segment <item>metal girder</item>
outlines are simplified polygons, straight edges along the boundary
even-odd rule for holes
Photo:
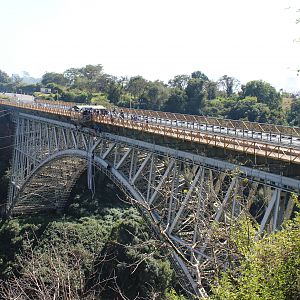
[[[233,178],[229,187],[223,200],[221,205],[218,210],[214,220],[218,222],[226,206],[232,192],[233,188],[236,183],[237,178]]]
[[[135,184],[136,180],[138,179],[141,174],[141,173],[144,169],[146,165],[149,161],[152,155],[150,152],[142,163],[139,169],[138,170],[135,174],[131,181],[131,184]]]
[[[173,256],[183,275],[197,295],[205,295],[201,287],[208,284],[216,264],[221,268],[225,268],[227,254],[223,244],[227,242],[225,236],[216,237],[214,224],[218,222],[220,227],[226,232],[233,222],[238,222],[240,215],[249,215],[255,199],[255,207],[264,212],[261,223],[261,232],[266,229],[271,231],[279,228],[283,220],[290,215],[293,207],[290,196],[291,192],[300,193],[300,181],[284,177],[165,147],[106,133],[96,134],[87,128],[79,129],[71,124],[24,114],[16,115],[16,131],[11,180],[7,209],[10,213],[33,212],[49,209],[62,209],[70,191],[79,175],[89,166],[95,165],[115,182],[128,196],[134,205],[139,206],[144,216],[152,225],[155,233],[167,241],[174,252]],[[286,197],[280,197],[284,190]]]
[[[260,229],[258,233],[259,234],[264,230],[268,220],[271,218],[271,213],[273,209],[274,211],[274,215],[273,228],[271,229],[275,230],[277,226],[277,220],[278,210],[280,199],[280,191],[279,189],[275,189],[272,194],[272,198],[270,200],[262,221],[261,220]],[[275,210],[274,208],[275,206]]]
[[[116,109],[108,115],[93,115],[93,121],[118,127],[123,127],[144,132],[152,133],[193,142],[245,153],[256,156],[261,156],[277,160],[298,164],[300,164],[300,148],[299,144],[300,132],[300,127],[294,127],[235,120],[229,120],[213,118],[203,116],[183,115],[171,113],[142,110],[131,110],[126,108],[122,108],[122,114],[126,114],[126,118],[121,118],[117,117],[121,114],[121,109]],[[34,111],[41,111],[56,115],[64,116],[71,119],[80,118],[80,113],[70,111],[67,104],[62,103],[58,104],[51,104],[56,108],[50,108],[47,106],[38,104],[34,105],[2,101],[2,104],[16,109],[21,108],[31,109]],[[132,120],[133,116],[138,118]]]
[[[187,203],[190,198],[193,191],[197,183],[200,178],[200,176],[203,172],[201,171],[204,169],[200,168],[199,169],[196,175],[193,180],[192,184],[190,186],[188,191],[185,196],[183,201],[182,202],[178,212],[177,213],[168,231],[169,231],[169,234],[171,234],[183,211]]]
[[[168,167],[163,175],[160,179],[159,183],[157,187],[154,187],[155,190],[150,199],[148,201],[150,206],[154,201],[155,201],[157,197],[160,190],[161,190],[162,186],[165,182],[165,181],[173,167],[175,162],[173,158],[169,163],[168,166]]]

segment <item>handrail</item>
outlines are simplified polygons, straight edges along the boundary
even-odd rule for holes
[[[174,126],[176,126],[176,122],[185,122],[180,126],[190,125],[186,123],[195,123],[202,124],[208,126],[212,126],[219,127],[219,131],[223,126],[229,130],[240,130],[244,132],[251,131],[259,133],[273,134],[277,134],[292,137],[300,137],[300,127],[294,126],[289,126],[266,123],[252,122],[244,120],[238,120],[218,118],[206,116],[192,115],[176,113],[157,111],[151,110],[133,109],[116,107],[114,110],[119,113],[122,111],[129,114],[134,115],[143,116],[153,118],[166,120],[170,120],[174,121]],[[37,103],[41,103],[45,104],[71,107],[76,104],[72,102],[57,101],[43,100],[37,100]]]
[[[238,120],[226,119],[204,116],[165,112],[157,111],[136,109],[122,108],[118,108],[117,111],[121,111],[122,110],[130,114],[141,115],[156,118],[161,118],[167,120],[171,120],[183,122],[188,122],[193,123],[204,124],[208,126],[212,126],[225,127],[229,129],[235,129],[243,131],[253,131],[263,133],[269,133],[285,135],[289,136],[300,137],[300,127],[279,125],[264,123],[253,122],[242,120]]]
[[[199,143],[246,153],[254,155],[262,156],[289,162],[300,164],[300,148],[284,145],[271,143],[267,141],[256,140],[237,136],[234,136],[212,132],[196,130],[180,126],[172,126],[161,123],[148,123],[145,117],[154,116],[149,114],[145,116],[142,120],[136,120],[126,119],[119,117],[114,117],[111,115],[101,115],[93,114],[93,121],[104,124],[112,125],[156,134]],[[57,108],[39,106],[34,104],[28,104],[12,102],[1,100],[0,104],[27,109],[44,112],[76,119],[80,118],[81,113],[69,110]],[[145,112],[141,110],[116,109],[115,114],[122,111],[124,113]],[[169,116],[171,114],[163,113],[158,116]]]

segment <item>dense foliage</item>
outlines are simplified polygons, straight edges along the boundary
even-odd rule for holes
[[[11,78],[4,72],[0,70],[0,92],[18,92],[34,94],[38,98],[67,101],[81,103],[88,103],[120,106],[145,109],[157,110],[204,115],[235,119],[242,119],[251,121],[298,125],[300,112],[299,103],[299,95],[279,92],[268,83],[261,80],[253,80],[242,86],[238,79],[224,74],[218,81],[210,80],[202,71],[196,71],[189,75],[177,75],[167,83],[158,80],[154,81],[149,81],[140,76],[134,76],[130,78],[113,76],[105,73],[101,64],[97,65],[87,65],[81,68],[71,68],[61,73],[49,72],[44,74],[39,83],[26,83],[29,76],[21,78],[17,76]],[[51,89],[51,93],[45,94],[40,92],[41,87]],[[285,105],[288,101],[289,105]]]
[[[242,257],[240,266],[223,274],[223,275],[214,289],[214,295],[211,299],[218,300],[280,300],[295,300],[300,298],[300,214],[298,213],[293,220],[286,222],[281,231],[269,235],[255,241],[255,237],[256,231],[250,225],[236,230],[236,232],[244,232],[244,235],[235,234],[235,245]],[[245,238],[245,233],[248,233],[248,238]],[[249,239],[249,232],[251,237]]]
[[[156,299],[184,299],[183,295],[179,297],[173,288],[176,284],[173,271],[168,260],[168,252],[159,241],[151,237],[150,231],[136,209],[119,199],[122,195],[105,176],[99,174],[95,179],[102,189],[96,192],[96,197],[92,198],[90,191],[86,190],[85,173],[75,188],[64,216],[34,216],[9,220],[3,223],[0,229],[0,280],[0,299],[26,298],[33,299],[121,299],[121,295],[126,299],[150,299],[156,297]]]

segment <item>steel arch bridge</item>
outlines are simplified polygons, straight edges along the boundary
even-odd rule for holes
[[[226,268],[229,254],[224,246],[227,242],[225,236],[215,238],[214,229],[216,222],[223,233],[230,228],[231,224],[246,215],[251,216],[260,226],[260,233],[264,230],[272,231],[278,229],[283,221],[290,218],[294,205],[292,193],[300,194],[300,181],[261,171],[244,167],[205,157],[104,132],[100,133],[73,124],[22,113],[14,114],[16,130],[11,179],[7,209],[7,214],[14,214],[63,209],[71,190],[79,176],[86,170],[88,174],[88,185],[92,189],[94,166],[106,174],[129,198],[134,205],[138,207],[158,237],[167,242],[172,250],[172,261],[183,284],[191,293],[203,297],[207,296],[205,289],[213,272],[215,264],[220,268]],[[252,215],[254,211],[261,211],[259,216]]]

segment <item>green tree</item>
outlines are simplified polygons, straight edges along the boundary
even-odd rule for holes
[[[42,76],[42,80],[41,83],[45,86],[49,84],[50,83],[52,83],[60,85],[66,85],[67,81],[67,80],[63,75],[63,74],[52,72],[47,72]]]
[[[225,106],[224,106],[228,99],[219,97],[218,98],[208,101],[205,102],[205,105],[203,109],[203,113],[208,116],[217,117],[226,117],[227,115],[228,109],[225,109]]]
[[[199,71],[196,71],[192,73],[191,76],[191,77],[196,79],[200,79],[204,81],[208,81],[209,79],[203,72]]]
[[[76,79],[80,74],[80,69],[76,68],[72,68],[65,70],[63,74],[63,75],[66,79],[69,86],[75,85],[74,84]]]
[[[136,77],[131,77],[127,85],[126,89],[131,95],[133,99],[133,105],[135,106],[139,104],[142,96],[146,90],[148,83],[146,79],[145,79],[141,76],[134,76]]]
[[[245,97],[247,98],[238,100],[228,113],[227,117],[230,119],[236,119],[234,120],[244,119],[253,122],[267,122],[269,118],[270,114],[270,110],[268,106],[266,104],[262,103],[258,103],[258,102],[256,97]]]
[[[298,99],[293,100],[293,102],[291,106],[291,109],[288,115],[288,120],[291,125],[300,127],[300,98]]]
[[[221,88],[221,89],[225,91],[226,97],[231,97],[238,87],[239,87],[240,83],[236,78],[228,76],[229,75],[223,75],[219,80],[218,82]]]
[[[210,80],[209,80],[205,82],[205,90],[207,95],[207,99],[210,100],[217,98],[218,92],[218,83]]]
[[[212,299],[219,300],[293,300],[299,299],[300,293],[300,241],[299,237],[300,233],[300,216],[298,213],[294,220],[289,221],[283,226],[282,230],[262,238],[243,248],[246,240],[242,240],[237,235],[234,240],[238,250],[242,253],[243,258],[239,267],[234,270],[226,271],[216,286],[214,286]],[[244,232],[245,238],[248,234],[247,229]]]
[[[0,70],[0,83],[2,83],[6,84],[11,82],[11,79],[8,75],[8,74],[3,71]]]
[[[188,75],[176,75],[173,79],[168,81],[169,86],[173,88],[177,88],[183,90],[187,87],[188,81],[190,80],[190,76]]]
[[[267,105],[272,109],[278,109],[281,105],[281,97],[279,93],[277,92],[275,88],[268,83],[261,80],[256,80],[248,82],[245,86],[242,86],[242,97],[244,98],[248,96],[256,97],[258,101]]]
[[[22,84],[20,87],[23,93],[28,94],[32,94],[36,92],[39,92],[40,91],[41,85],[39,84]]]
[[[110,102],[114,104],[116,104],[121,100],[121,96],[123,92],[124,87],[123,87],[121,79],[116,78],[118,77],[113,76],[109,76],[107,79],[107,83],[106,87],[107,97]]]
[[[169,90],[165,84],[163,82],[156,80],[156,81],[148,83],[146,91],[144,96],[147,102],[147,104],[146,109],[159,110],[163,107],[164,104],[167,100],[169,95]]]
[[[161,257],[156,249],[159,249],[161,246],[159,242],[151,239],[144,227],[138,222],[131,220],[116,225],[112,232],[108,242],[104,246],[100,257],[107,257],[100,266],[102,275],[107,276],[107,281],[113,274],[117,280],[108,282],[108,286],[102,294],[105,299],[118,299],[119,289],[129,299],[135,299],[135,297],[140,297],[146,299],[153,299],[155,294],[158,299],[165,299],[165,292],[170,289],[174,274],[170,267],[169,262]],[[90,285],[94,285],[94,281],[91,281]]]
[[[187,86],[185,90],[186,91],[187,99],[186,112],[190,114],[197,114],[201,113],[203,106],[206,94],[205,89],[205,85],[206,79],[202,79],[208,77],[201,75],[200,77],[192,78],[189,81]]]
[[[89,80],[94,80],[100,78],[103,74],[103,66],[100,64],[96,64],[98,65],[87,65],[84,67],[79,69],[79,73],[81,77],[84,77],[88,79]]]
[[[187,101],[187,97],[185,91],[181,90],[180,88],[176,88],[171,91],[171,94],[165,103],[163,109],[164,111],[180,113],[184,113]]]

